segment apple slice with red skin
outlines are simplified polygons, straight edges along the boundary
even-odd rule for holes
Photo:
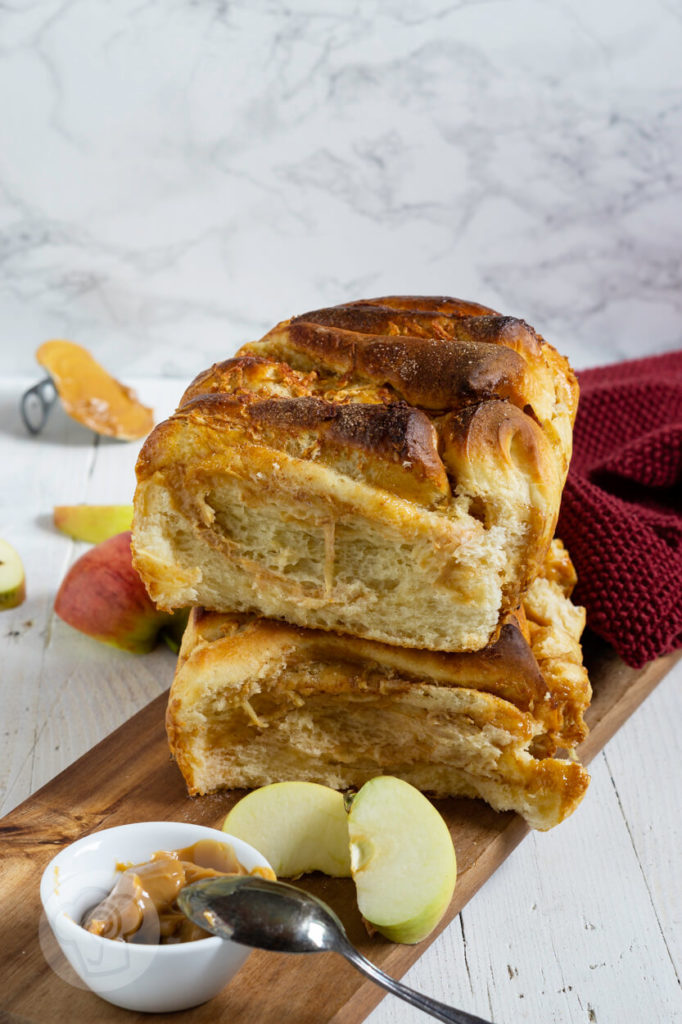
[[[151,600],[137,572],[133,567],[130,546],[131,532],[125,531],[98,544],[80,557],[68,571],[58,591],[55,602],[55,612],[72,627],[100,641],[133,653],[147,653],[155,647],[163,631],[178,626],[179,621],[187,616],[186,610],[173,615],[158,609]]]
[[[56,528],[74,539],[91,543],[99,543],[129,529],[132,523],[133,505],[95,505],[81,504],[77,505],[54,506],[53,521]]]

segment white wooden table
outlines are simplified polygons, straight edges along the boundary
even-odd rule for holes
[[[527,1021],[536,1024],[613,1024],[682,1022],[682,886],[681,882],[682,820],[680,753],[682,663],[677,666],[592,764],[592,783],[585,801],[572,818],[548,834],[531,834],[412,968],[404,980],[431,995],[502,1024]],[[0,813],[4,814],[165,689],[170,683],[175,659],[166,648],[138,657],[99,644],[66,627],[53,613],[54,594],[68,566],[86,548],[55,532],[50,519],[54,504],[129,502],[132,494],[137,445],[97,440],[55,408],[41,437],[29,437],[18,415],[18,400],[25,387],[36,381],[14,378],[0,381],[0,448],[2,455],[0,534],[20,551],[26,568],[28,596],[21,608],[0,613]],[[139,397],[164,417],[183,389],[182,381],[137,381]],[[368,1019],[371,1024],[404,1024],[426,1018],[388,995]]]

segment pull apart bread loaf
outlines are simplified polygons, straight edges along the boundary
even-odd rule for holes
[[[462,796],[483,798],[497,810],[517,810],[533,828],[548,829],[561,821],[577,806],[589,782],[586,770],[569,755],[587,731],[582,717],[590,698],[590,686],[582,661],[579,641],[585,614],[568,599],[574,579],[566,551],[555,541],[541,575],[530,587],[522,609],[506,618],[497,640],[479,653],[447,653],[401,648],[352,636],[305,628],[243,613],[219,613],[193,608],[168,701],[167,728],[170,745],[191,794],[205,794],[224,788],[257,786],[287,779],[310,780],[340,789],[358,787],[377,774],[395,774],[435,797]]]
[[[133,560],[155,603],[168,610],[195,604],[216,611],[241,611],[407,647],[446,651],[476,651],[490,642],[538,572],[554,532],[570,454],[578,385],[568,363],[524,322],[472,303],[446,298],[389,297],[346,304],[294,317],[195,378],[174,415],[154,429],[139,455],[133,533]]]

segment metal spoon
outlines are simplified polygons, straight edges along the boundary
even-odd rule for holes
[[[448,1006],[418,993],[387,975],[365,957],[351,944],[339,919],[327,904],[306,892],[286,883],[263,879],[256,876],[224,876],[196,882],[182,889],[178,897],[178,903],[183,913],[200,926],[214,934],[241,944],[271,951],[298,953],[333,951],[343,956],[370,979],[397,996],[441,1021],[451,1024],[491,1024],[481,1018]]]

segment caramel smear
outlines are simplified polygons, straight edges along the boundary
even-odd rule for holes
[[[177,850],[156,852],[149,862],[128,867],[123,870],[110,893],[86,914],[81,924],[90,932],[113,940],[143,944],[173,944],[201,939],[210,934],[189,920],[178,908],[176,898],[183,887],[201,879],[225,875],[240,875],[253,874],[274,879],[276,875],[270,870],[256,867],[249,873],[240,863],[230,845],[213,840],[200,840],[192,846]]]
[[[92,356],[85,348],[67,340],[52,340],[41,345],[36,352],[36,359],[49,373],[65,409],[70,416],[85,426],[100,434],[124,440],[135,440],[146,436],[154,425],[152,409],[141,404],[133,391],[114,379]]]

